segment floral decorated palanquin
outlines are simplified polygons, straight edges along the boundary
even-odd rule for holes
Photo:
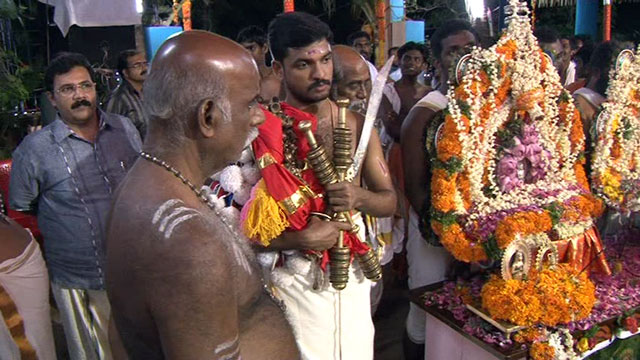
[[[558,74],[549,57],[542,52],[532,32],[526,1],[510,0],[509,26],[496,45],[486,49],[476,48],[460,59],[452,73],[444,122],[436,135],[437,158],[434,163],[431,187],[431,226],[443,245],[456,259],[466,262],[500,263],[500,275],[491,275],[481,291],[481,305],[491,318],[525,326],[540,324],[552,326],[587,317],[595,303],[594,286],[587,276],[591,272],[610,274],[594,221],[603,211],[603,203],[592,195],[583,166],[585,162],[583,125],[571,97],[561,85]]]
[[[592,186],[594,190],[606,203],[610,208],[621,213],[635,213],[640,211],[640,46],[635,53],[630,50],[623,50],[617,58],[615,66],[613,67],[607,92],[607,99],[602,105],[602,109],[596,123],[597,140],[593,158],[592,181]]]

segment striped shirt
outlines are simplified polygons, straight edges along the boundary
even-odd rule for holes
[[[120,85],[115,89],[107,103],[105,110],[106,112],[118,114],[126,117],[130,119],[139,132],[142,140],[146,133],[147,121],[148,117],[140,95],[127,80],[123,79]]]

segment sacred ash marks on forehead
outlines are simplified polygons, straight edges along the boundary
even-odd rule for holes
[[[320,54],[322,55],[330,53],[332,50],[331,45],[327,42],[325,43],[321,42],[317,42],[317,43],[310,45],[308,49],[305,53],[305,54],[310,56]]]

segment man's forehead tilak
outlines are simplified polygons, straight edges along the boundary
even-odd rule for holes
[[[322,54],[327,54],[331,52],[331,45],[327,43],[328,44],[324,44],[320,45],[320,44],[312,46],[309,50],[307,50],[305,54],[311,56],[311,55]]]

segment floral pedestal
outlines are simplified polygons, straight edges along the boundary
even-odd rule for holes
[[[592,275],[597,300],[589,316],[582,320],[568,323],[555,327],[534,326],[525,331],[508,337],[501,331],[467,309],[465,304],[475,302],[479,298],[482,287],[487,280],[485,275],[477,276],[468,281],[449,281],[414,290],[412,294],[412,300],[430,314],[498,358],[507,359],[515,359],[532,354],[534,349],[538,358],[544,358],[544,351],[550,350],[542,345],[549,339],[542,339],[544,333],[555,334],[565,331],[572,334],[571,349],[576,354],[576,358],[599,358],[599,352],[621,351],[626,354],[637,354],[640,314],[640,245],[631,246],[629,242],[609,244],[605,251],[608,262],[613,265],[614,272],[612,276]],[[567,342],[566,336],[559,335],[560,342]],[[615,339],[625,339],[626,345]],[[608,351],[607,346],[616,346]]]

